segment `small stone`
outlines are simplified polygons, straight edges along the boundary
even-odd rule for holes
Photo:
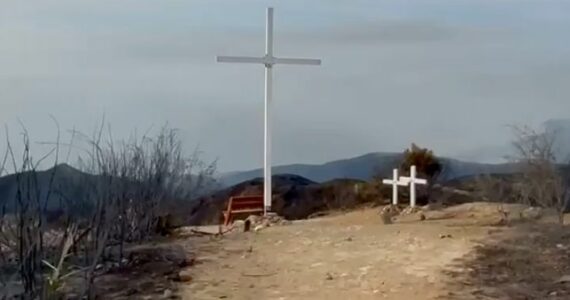
[[[182,268],[192,266],[195,264],[195,259],[193,258],[183,258],[185,259],[181,260],[178,266]]]
[[[255,215],[251,215],[244,221],[249,221],[251,225],[256,225],[260,223],[261,223],[262,217],[260,216]]]
[[[422,210],[427,211],[441,210],[443,207],[444,206],[440,203],[430,203],[422,207]]]
[[[452,235],[450,234],[440,234],[439,237],[440,239],[451,238],[452,238]]]
[[[348,237],[347,239],[346,237],[346,241],[350,241],[348,242],[353,241],[353,238],[352,237]]]
[[[333,278],[332,274],[328,273],[326,275],[326,280],[332,280],[335,278]]]
[[[401,211],[400,215],[411,215],[416,213],[422,210],[418,207],[416,206],[414,207],[408,207]]]
[[[68,297],[66,299],[70,300],[77,299],[81,299],[81,298],[78,294],[71,292],[72,293],[68,293],[66,296]]]
[[[521,218],[529,220],[537,220],[543,217],[543,211],[541,208],[535,207],[530,207],[521,212]]]
[[[426,216],[422,213],[420,213],[419,216],[420,221],[422,221],[426,220]]]
[[[168,299],[172,297],[173,293],[170,289],[166,289],[166,291],[165,289],[162,296],[164,299]]]
[[[570,275],[565,275],[563,276],[555,282],[558,283],[566,283],[570,282]]]
[[[135,288],[131,288],[129,289],[125,292],[126,297],[127,296],[132,296],[140,292],[139,291],[139,290]]]
[[[145,281],[139,284],[139,289],[142,290],[147,291],[153,289],[153,288],[155,285],[154,281],[152,280],[148,281]]]
[[[155,293],[159,294],[163,293],[165,289],[162,285],[158,285],[154,290]]]
[[[183,270],[178,273],[178,280],[181,282],[189,282],[193,279],[191,274],[190,271],[186,270]]]
[[[384,224],[389,225],[387,224],[391,224],[393,223],[392,220],[392,216],[390,214],[386,213],[381,213],[380,216],[383,223]]]
[[[558,292],[557,291],[553,291],[549,293],[549,297],[550,296],[554,297],[558,295]]]

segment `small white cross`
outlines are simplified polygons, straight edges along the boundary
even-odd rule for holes
[[[398,175],[398,169],[394,168],[396,169],[393,169],[393,175],[392,179],[384,179],[382,182],[387,185],[392,185],[392,204],[397,206],[398,202],[398,186],[405,186],[409,183],[407,181],[403,181],[399,180]]]
[[[416,189],[416,184],[424,185],[428,184],[426,179],[417,178],[416,166],[412,165],[410,169],[410,176],[408,177],[403,176],[399,178],[402,181],[404,181],[410,184],[410,206],[415,208],[416,204],[416,192],[415,187]]]

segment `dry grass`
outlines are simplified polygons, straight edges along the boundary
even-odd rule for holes
[[[497,232],[477,246],[466,256],[456,260],[453,265],[459,268],[448,272],[450,279],[449,284],[453,292],[448,295],[444,299],[543,299],[570,299],[570,284],[557,282],[563,275],[570,275],[570,227],[549,224],[519,224],[518,226]]]

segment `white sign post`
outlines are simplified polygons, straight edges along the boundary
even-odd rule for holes
[[[387,185],[392,185],[392,193],[393,191],[392,200],[392,204],[397,206],[398,202],[398,186],[405,186],[409,183],[406,181],[399,180],[398,173],[398,169],[394,168],[396,169],[393,169],[393,175],[392,179],[384,179],[382,182]]]
[[[271,132],[270,109],[272,94],[272,67],[276,64],[305,65],[320,65],[321,61],[317,59],[289,58],[278,58],[273,56],[273,8],[267,8],[266,31],[266,52],[264,56],[260,57],[228,56],[217,56],[217,62],[238,63],[256,63],[265,65],[265,95],[264,126],[264,200],[265,205],[264,215],[271,211],[272,196],[271,171]]]
[[[402,181],[404,181],[410,184],[410,206],[415,208],[416,204],[416,184],[424,185],[428,184],[426,179],[417,178],[416,166],[412,165],[410,169],[410,176],[408,177],[403,176],[399,178]]]

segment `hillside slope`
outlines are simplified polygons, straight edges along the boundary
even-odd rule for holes
[[[88,209],[88,206],[83,205],[82,201],[88,198],[87,194],[90,190],[85,188],[88,185],[96,184],[101,181],[100,177],[80,171],[66,164],[61,164],[44,171],[28,172],[8,175],[0,178],[0,207],[4,209],[8,212],[12,211],[16,203],[18,189],[24,195],[23,199],[35,201],[40,201],[42,207],[49,211],[56,211],[64,207],[79,213],[81,209]],[[27,196],[29,191],[31,196]]]
[[[340,179],[323,183],[317,183],[297,175],[286,174],[273,176],[273,211],[288,219],[298,219],[305,218],[314,213],[330,209],[346,207],[353,207],[359,203],[358,191],[355,187],[363,181],[347,179]],[[263,178],[255,178],[217,192],[209,196],[201,198],[189,204],[188,212],[183,213],[190,216],[184,218],[190,225],[218,224],[220,220],[220,215],[226,205],[226,201],[232,196],[247,195],[261,195],[263,191]]]
[[[319,165],[303,164],[297,164],[277,166],[273,167],[273,174],[294,174],[316,182],[322,182],[338,178],[348,178],[367,181],[371,179],[375,176],[390,176],[393,168],[397,167],[402,159],[402,153],[371,153],[348,159],[338,160]],[[466,162],[448,158],[440,158],[444,166],[444,170],[440,177],[440,182],[462,177],[485,173],[492,173],[497,174],[513,172],[514,168],[511,164],[486,164],[470,162]],[[262,176],[262,169],[257,169],[241,172],[232,172],[220,175],[220,184],[224,187],[228,187],[239,183],[248,180]]]

